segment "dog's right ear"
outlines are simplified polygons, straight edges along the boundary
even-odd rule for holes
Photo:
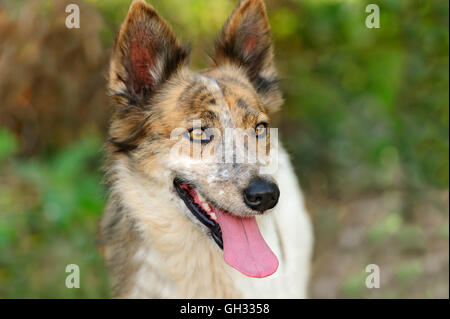
[[[171,29],[152,7],[143,0],[135,0],[130,7],[127,17],[122,25],[112,53],[109,76],[109,86],[110,92],[120,104],[144,105],[158,88],[165,81],[187,62],[189,50],[181,46]]]

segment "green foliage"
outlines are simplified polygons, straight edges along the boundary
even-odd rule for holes
[[[266,0],[273,33],[277,60],[286,102],[275,126],[280,127],[282,138],[292,156],[305,192],[328,200],[343,197],[359,198],[365,192],[405,190],[405,211],[394,211],[372,224],[367,231],[367,255],[382,249],[386,243],[398,245],[405,254],[423,253],[427,248],[422,229],[406,218],[408,207],[421,200],[422,191],[435,188],[449,189],[449,41],[448,18],[449,2],[445,0],[426,1],[414,0],[402,1]],[[48,151],[44,148],[35,158],[17,158],[23,138],[0,127],[0,297],[108,297],[109,291],[105,268],[95,248],[95,232],[104,205],[105,191],[101,185],[101,137],[91,135],[74,142],[71,134],[78,126],[78,122],[56,126],[60,121],[48,111],[40,119],[41,128],[55,137],[67,137],[65,147]],[[86,60],[104,61],[101,67],[87,68],[84,78],[77,74],[87,63],[75,64],[60,80],[61,65],[71,66],[58,41],[56,51],[35,62],[29,70],[36,70],[37,66],[50,65],[36,81],[37,90],[49,101],[40,100],[40,110],[52,104],[71,121],[78,105],[87,106],[80,118],[92,127],[101,127],[92,110],[105,113],[97,104],[105,93],[95,88],[104,86],[99,79],[103,79],[107,66],[107,58],[99,55]],[[193,45],[192,67],[206,67],[209,62],[204,51],[211,52],[214,40],[237,0],[148,0],[174,28],[184,41]],[[94,33],[98,30],[85,18],[90,10],[101,13],[103,20],[100,36],[106,54],[131,2],[123,0],[87,0],[81,15],[81,31]],[[392,272],[400,288],[388,291],[389,297],[408,296],[408,289],[402,289],[424,272],[421,260],[402,263]],[[338,236],[340,216],[334,211],[322,211],[315,215],[317,246]],[[340,288],[345,297],[368,296],[364,283],[366,272],[358,272],[364,264],[345,279]],[[365,5],[376,2],[381,8],[381,29],[367,29],[364,23],[366,16]],[[81,289],[67,289],[64,285],[66,264],[79,264],[81,271]],[[26,2],[6,0],[0,6],[10,17],[20,17],[20,10]],[[19,93],[4,95],[12,101],[27,99],[27,91],[20,86],[24,81],[21,76],[14,86]],[[83,56],[97,48],[97,37],[92,33],[87,44],[80,45]],[[91,95],[80,94],[79,104],[62,103],[73,100],[73,93],[90,88],[96,91]],[[23,117],[20,127],[32,127],[34,120],[24,115],[27,111],[17,113]],[[448,239],[449,227],[444,225],[436,231],[439,236]],[[48,11],[51,1],[41,0],[43,15]],[[52,25],[40,25],[40,33],[51,31]],[[50,88],[44,91],[40,85],[48,83]],[[4,92],[13,92],[8,85]],[[11,103],[13,110],[22,110]],[[63,96],[55,99],[57,92]]]
[[[424,267],[420,260],[413,260],[412,261],[406,262],[401,265],[396,269],[395,274],[396,278],[400,281],[404,283],[410,283],[424,271]]]
[[[390,214],[380,222],[376,223],[369,229],[368,234],[369,241],[375,244],[381,243],[386,240],[391,236],[397,233],[401,229],[403,221],[401,215],[397,213]]]
[[[17,142],[16,138],[12,133],[5,129],[1,127],[0,128],[0,163],[5,159],[9,157],[14,154],[17,149]]]
[[[351,275],[345,280],[342,287],[343,293],[347,298],[359,298],[367,288],[365,284],[366,278],[369,274],[363,271]]]
[[[0,246],[0,297],[17,296],[23,297],[66,298],[84,298],[107,297],[109,290],[103,265],[96,250],[95,230],[104,206],[104,190],[100,183],[100,154],[101,146],[100,139],[96,137],[85,138],[61,151],[44,158],[18,161],[0,170],[0,174],[6,182],[0,184]],[[81,289],[67,289],[64,284],[66,275],[65,268],[67,264],[78,264],[81,270]]]
[[[314,183],[314,176],[307,172],[316,171],[327,176],[330,192],[357,191],[366,189],[394,187],[448,187],[449,148],[448,135],[448,1],[427,2],[413,1],[402,2],[384,1],[379,3],[381,11],[381,29],[367,29],[364,24],[364,10],[366,2],[305,2],[301,9],[292,2],[290,12],[285,20],[279,16],[286,8],[272,11],[273,22],[284,21],[274,27],[279,59],[283,75],[287,75],[284,85],[287,101],[284,111],[287,125],[283,125],[289,148],[296,155],[299,172],[307,182]],[[290,23],[291,15],[295,15],[298,21]]]

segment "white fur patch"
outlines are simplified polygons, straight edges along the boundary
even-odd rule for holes
[[[274,177],[278,182],[280,190],[280,200],[272,213],[258,217],[258,223],[261,232],[267,243],[278,257],[280,262],[279,268],[275,274],[267,278],[257,279],[246,277],[236,271],[232,271],[234,282],[245,298],[307,298],[307,291],[313,242],[312,224],[305,208],[302,194],[288,156],[284,149],[280,145],[279,152],[279,169]]]

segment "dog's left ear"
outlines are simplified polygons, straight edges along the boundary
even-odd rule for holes
[[[224,26],[220,36],[216,43],[214,53],[214,60],[216,65],[233,64],[242,67],[245,71],[249,79],[259,94],[263,103],[269,111],[276,111],[282,103],[282,98],[278,88],[278,82],[277,73],[274,65],[273,50],[271,42],[270,27],[265,7],[263,0],[241,0],[229,19]]]
[[[129,10],[127,17],[122,25],[112,53],[109,76],[109,87],[112,94],[125,104],[145,104],[155,91],[179,69],[186,63],[189,54],[189,50],[181,46],[171,29],[152,7],[143,0],[134,0]]]

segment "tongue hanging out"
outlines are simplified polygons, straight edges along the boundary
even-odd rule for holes
[[[225,261],[232,267],[244,274],[251,277],[258,278],[263,278],[272,275],[277,269],[279,264],[278,260],[261,235],[255,217],[238,217],[227,212],[221,210],[209,204],[202,198],[198,194],[192,187],[186,184],[182,184],[181,188],[188,192],[198,206],[202,207],[209,217],[211,219],[218,223],[221,229]]]
[[[224,259],[228,264],[242,273],[248,276],[258,278],[263,278],[271,275],[278,269],[278,260],[261,235],[257,223],[255,217],[245,218],[235,216],[215,208],[213,208],[221,228],[224,247]]]

